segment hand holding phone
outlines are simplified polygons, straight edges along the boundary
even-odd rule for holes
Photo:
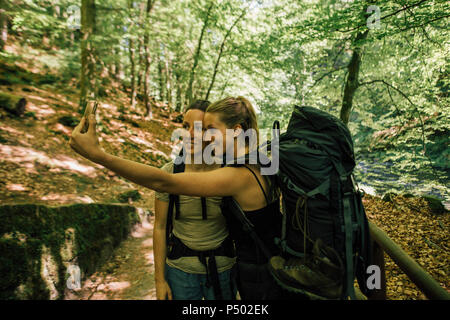
[[[88,101],[86,106],[84,114],[85,120],[85,124],[81,131],[79,132],[84,133],[85,133],[88,131],[89,123],[89,115],[92,114],[96,115],[97,105],[98,107],[98,102],[96,101],[90,100],[92,101]]]

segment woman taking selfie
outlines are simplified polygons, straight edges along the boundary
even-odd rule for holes
[[[268,176],[261,175],[259,166],[250,164],[242,166],[227,166],[214,170],[202,172],[184,172],[174,174],[151,166],[120,158],[105,152],[99,145],[95,130],[95,118],[90,115],[88,132],[84,134],[80,133],[80,129],[85,123],[85,118],[74,130],[69,143],[72,149],[84,157],[109,169],[121,176],[135,183],[162,193],[200,197],[232,197],[244,212],[253,224],[258,235],[274,256],[278,251],[273,242],[273,238],[279,235],[281,220],[278,197],[276,189]],[[249,235],[244,232],[241,227],[231,220],[229,227],[234,233],[237,259],[238,289],[242,300],[255,299],[274,299],[281,298],[281,290],[270,275],[266,267],[268,259]],[[220,132],[223,138],[221,151],[229,156],[232,151],[235,159],[251,152],[248,144],[239,147],[238,138],[248,130],[253,129],[258,135],[258,128],[256,114],[252,106],[248,100],[242,97],[230,97],[214,103],[207,108],[203,121],[205,128]],[[226,135],[232,132],[232,136]]]
[[[180,195],[180,196],[157,192],[155,196],[155,222],[153,236],[155,268],[156,295],[158,300],[170,299],[181,300],[211,300],[220,299],[231,300],[236,297],[236,287],[232,282],[232,268],[235,264],[234,250],[232,242],[228,235],[225,219],[221,211],[221,197],[212,197],[206,198]],[[203,152],[203,146],[194,148],[194,121],[202,123],[209,101],[197,100],[184,111],[183,128],[189,135],[190,141],[183,149],[190,161],[184,161],[176,166],[172,160],[161,168],[168,173],[181,172],[202,172],[220,168],[220,165],[194,164],[195,152]],[[215,260],[214,264],[210,259],[210,253]],[[208,256],[208,262],[202,258]]]

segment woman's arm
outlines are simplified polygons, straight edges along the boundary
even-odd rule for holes
[[[158,168],[125,159],[104,152],[93,161],[111,170],[121,176],[139,185],[161,192],[173,194],[181,194],[189,196],[201,196],[205,197],[222,196],[233,196],[241,192],[248,184],[247,180],[249,176],[244,168],[226,167],[210,171],[202,172],[188,172],[172,174]]]
[[[165,265],[167,248],[166,239],[166,228],[168,208],[168,203],[157,199],[155,199],[155,220],[153,234],[153,250],[155,266],[155,276],[156,294],[158,300],[172,299],[172,295],[171,290],[165,278]]]
[[[194,172],[174,174],[170,174],[157,168],[117,157],[107,153],[100,147],[98,139],[96,135],[96,123],[94,115],[89,115],[89,128],[87,133],[80,132],[86,121],[86,117],[83,117],[80,123],[73,131],[69,143],[70,147],[80,155],[111,170],[121,176],[139,185],[161,192],[194,196],[202,196],[206,197],[217,196],[234,196],[241,193],[247,185],[249,176],[243,172],[244,168],[234,168],[228,167],[206,172]]]

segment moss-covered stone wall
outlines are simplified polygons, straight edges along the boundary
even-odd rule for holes
[[[140,218],[135,207],[127,205],[97,204],[77,204],[54,207],[32,204],[23,204],[19,205],[0,205],[0,299],[63,299],[68,277],[67,270],[70,266],[77,266],[81,272],[82,279],[91,274],[112,255],[113,251],[128,235],[135,224],[140,222]]]

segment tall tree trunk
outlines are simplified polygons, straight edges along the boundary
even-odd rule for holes
[[[175,69],[174,73],[175,77],[176,94],[175,109],[176,112],[181,112],[182,102],[182,91],[181,82],[181,78],[180,71]]]
[[[121,76],[122,69],[121,64],[120,47],[116,47],[116,48],[114,49],[116,58],[115,56],[114,66],[115,64],[114,73],[114,77],[117,81],[120,80]]]
[[[129,41],[129,53],[130,65],[131,71],[130,69],[131,90],[130,95],[131,109],[135,111],[136,103],[136,93],[137,95],[136,88],[136,72],[135,59],[134,40],[130,38]]]
[[[210,16],[210,13],[213,7],[214,2],[211,2],[211,3],[207,11],[203,26],[201,32],[198,43],[196,51],[194,57],[194,61],[193,66],[191,70],[188,86],[186,93],[186,99],[188,104],[192,103],[193,96],[192,89],[195,76],[195,71],[197,67],[200,55],[203,37],[207,27]]]
[[[346,124],[348,124],[349,119],[352,108],[354,95],[359,86],[358,80],[361,61],[361,45],[357,43],[366,38],[369,30],[358,33],[353,44],[353,51],[351,59],[347,67],[348,71],[348,76],[345,84],[343,100],[340,115],[341,120]]]
[[[247,9],[243,10],[240,16],[236,19],[232,25],[228,30],[221,44],[218,57],[215,65],[213,74],[210,85],[206,94],[205,100],[208,100],[211,91],[214,85],[214,84],[218,70],[219,65],[223,52],[226,41],[230,35],[232,30],[237,24],[245,15],[247,13]]]
[[[134,23],[132,15],[133,15],[133,1],[129,0],[129,7],[131,19],[131,23],[129,27],[130,36],[129,39],[129,48],[130,70],[131,90],[130,95],[131,109],[135,111],[136,105],[136,74],[135,51],[135,45],[133,37],[131,34],[134,26]]]
[[[172,72],[170,66],[171,65],[169,57],[167,50],[165,50],[165,73],[166,83],[165,81],[166,89],[166,99],[168,103],[168,106],[171,107],[172,105]]]
[[[61,17],[61,12],[60,8],[61,8],[59,4],[59,0],[52,0],[51,3],[51,5],[52,9],[51,9],[53,17],[57,18]]]
[[[116,67],[115,63],[112,63],[108,65],[108,76],[112,79],[114,79],[116,72],[116,68],[114,67]]]
[[[0,8],[0,26],[1,30],[0,41],[0,51],[4,51],[5,46],[7,41],[8,31],[8,21],[7,17],[3,8]]]
[[[95,32],[95,17],[96,15],[95,0],[82,0],[81,15],[81,66],[80,89],[80,102],[81,112],[84,112],[84,108],[88,99],[95,99],[97,95],[95,85],[95,51],[91,40],[92,36]]]
[[[158,63],[158,72],[159,90],[159,100],[162,101],[163,101],[165,96],[164,93],[165,92],[164,87],[164,69],[162,60],[160,55],[159,54]]]
[[[150,74],[149,70],[150,70],[151,59],[149,49],[149,31],[148,31],[150,24],[150,13],[156,1],[157,0],[147,0],[146,13],[145,18],[145,22],[144,26],[145,30],[143,43],[144,51],[144,55],[145,65],[143,77],[144,85],[144,105],[146,112],[145,119],[152,119],[152,110],[149,97],[149,89],[148,87],[150,79]]]
[[[138,62],[137,79],[137,89],[138,93],[142,93],[142,77],[143,69],[146,67],[143,67],[144,60],[143,51],[143,37],[138,37],[138,52],[139,58]],[[145,7],[145,3],[140,3],[139,24],[140,28],[145,28],[146,24],[145,23],[143,14]]]
[[[142,76],[143,70],[142,66],[144,61],[143,50],[143,42],[142,38],[139,38],[138,41],[138,54],[139,56],[137,74],[137,90],[139,93],[142,92]]]

